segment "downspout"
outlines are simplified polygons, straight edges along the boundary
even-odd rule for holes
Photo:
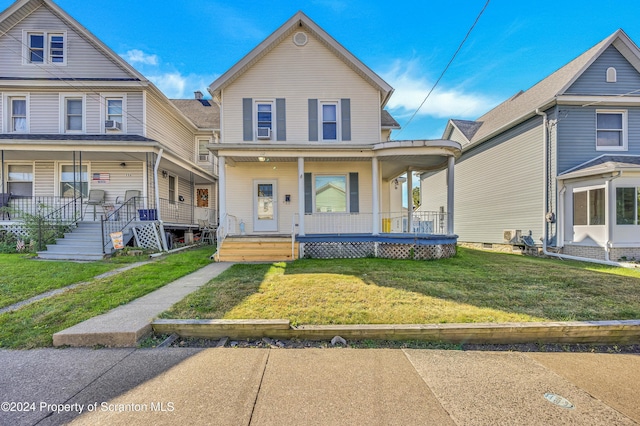
[[[543,199],[544,201],[542,218],[543,224],[543,232],[542,251],[545,256],[556,257],[562,259],[574,260],[593,263],[604,264],[612,266],[629,267],[619,262],[609,261],[608,251],[605,251],[606,260],[602,261],[600,260],[563,254],[548,251],[547,245],[548,233],[547,221],[546,217],[548,202],[548,187],[547,183],[549,178],[548,173],[548,146],[549,144],[547,126],[548,126],[548,117],[546,113],[537,108],[536,109],[535,113],[543,117],[543,147],[544,151],[543,158],[543,164],[544,170],[543,175],[544,179],[543,184]],[[564,218],[558,218],[558,220],[564,221]],[[606,244],[610,244],[608,240]]]
[[[156,209],[157,219],[160,225],[161,237],[161,243],[163,251],[168,251],[166,240],[166,235],[164,229],[160,211],[159,185],[158,184],[158,172],[161,159],[162,159],[163,150],[162,147],[159,151],[154,167],[154,186]]]

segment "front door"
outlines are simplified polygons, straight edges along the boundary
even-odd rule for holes
[[[254,195],[254,232],[278,231],[277,214],[277,186],[275,180],[262,180],[258,181],[254,181],[253,189]]]

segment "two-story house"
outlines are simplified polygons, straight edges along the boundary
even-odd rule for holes
[[[456,165],[456,189],[455,229],[461,243],[490,247],[517,244],[536,245],[548,254],[605,261],[640,259],[640,217],[638,207],[640,180],[640,50],[621,29],[526,91],[520,92],[474,121],[450,120],[443,136],[462,143],[463,152]],[[444,204],[446,187],[444,173],[426,173],[421,176],[423,208],[433,209]]]
[[[201,99],[171,102],[148,80],[51,0],[18,0],[0,15],[0,193],[5,203],[5,213],[0,215],[0,227],[20,234],[24,214],[39,215],[80,225],[104,219],[110,232],[142,220],[164,225],[156,228],[156,241],[165,242],[164,230],[172,229],[177,232],[197,225],[197,218],[216,222],[217,163],[206,147],[213,142],[219,126],[219,106]],[[67,257],[77,257],[82,254],[101,255],[110,241],[104,232],[99,246],[85,247],[76,242],[75,254],[67,252]]]
[[[399,126],[384,108],[393,91],[389,85],[303,13],[299,12],[291,18],[209,86],[209,91],[221,110],[220,139],[209,147],[219,158],[219,197],[220,221],[217,257],[222,260],[272,260],[304,257],[363,257],[368,256],[426,258],[443,257],[455,253],[455,239],[448,220],[453,204],[453,159],[460,154],[460,143],[447,140],[390,141],[390,132]],[[449,208],[415,217],[411,209],[402,207],[402,175],[408,175],[407,199],[411,200],[412,171],[449,170]],[[267,253],[259,250],[267,246]]]

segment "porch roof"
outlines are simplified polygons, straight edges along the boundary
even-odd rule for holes
[[[256,162],[260,161],[281,162],[292,162],[301,157],[310,162],[325,161],[367,161],[377,157],[381,163],[381,174],[383,179],[392,179],[408,171],[426,171],[439,170],[445,168],[449,157],[459,158],[461,151],[461,145],[457,142],[446,140],[409,140],[405,141],[397,141],[379,142],[372,144],[315,143],[293,144],[272,143],[210,144],[209,148],[215,155],[228,157],[230,163],[239,162]]]
[[[566,180],[576,178],[610,174],[618,172],[640,172],[640,156],[630,155],[603,155],[577,166],[562,173],[556,178],[559,180]]]
[[[123,142],[155,142],[157,141],[135,134],[74,134],[44,134],[22,133],[11,133],[9,134],[0,134],[0,140],[16,140],[21,142],[37,140],[48,141],[81,141],[114,142],[122,141]]]

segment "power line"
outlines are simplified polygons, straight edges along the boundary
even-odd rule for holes
[[[474,22],[466,34],[464,38],[448,63],[432,87],[420,105],[398,133],[398,134],[402,132],[412,121],[435,89],[454,60],[468,38],[470,34],[476,25],[489,4],[490,0],[487,0],[484,6],[477,16]]]

